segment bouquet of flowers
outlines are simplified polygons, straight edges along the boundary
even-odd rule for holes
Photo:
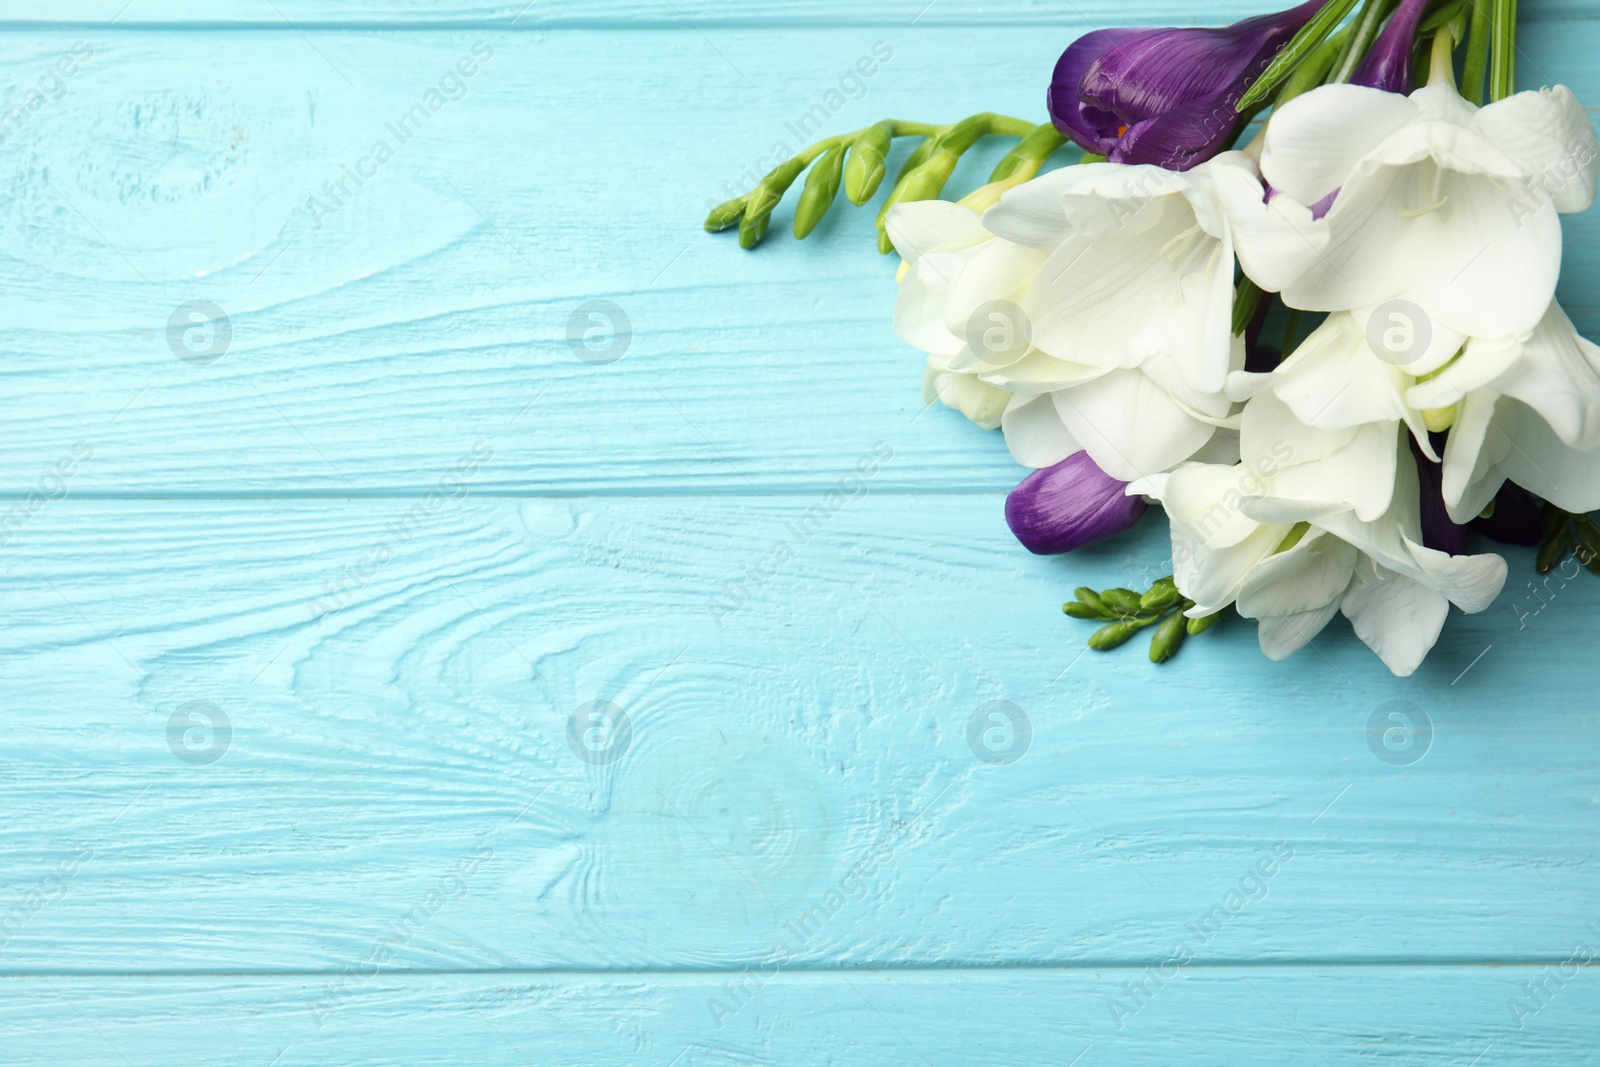
[[[707,230],[736,228],[745,249],[761,241],[779,199],[809,167],[794,213],[794,235],[805,238],[842,190],[858,206],[880,189],[894,138],[917,138],[878,214],[879,249],[901,256],[895,326],[906,342],[926,353],[925,395],[1002,434],[1015,460],[1032,470],[1006,499],[1006,518],[1020,543],[1034,553],[1063,553],[1126,531],[1153,502],[1164,508],[1172,529],[1172,573],[1145,591],[1079,589],[1066,614],[1100,622],[1089,647],[1107,650],[1152,627],[1151,659],[1160,663],[1230,609],[1258,623],[1261,651],[1278,660],[1303,647],[1340,611],[1395,675],[1412,674],[1437,640],[1451,604],[1470,614],[1489,607],[1508,577],[1500,555],[1469,550],[1469,533],[1540,548],[1535,566],[1547,572],[1569,556],[1600,574],[1600,532],[1587,513],[1600,507],[1600,348],[1580,336],[1554,297],[1562,252],[1561,216],[1593,205],[1600,148],[1584,110],[1565,86],[1515,93],[1516,0],[1360,0],[1314,0],[1225,28],[1109,29],[1084,35],[1063,52],[1047,88],[1048,124],[984,113],[944,126],[890,120],[815,144],[709,215]],[[955,202],[939,199],[963,154],[983,137],[1020,137],[984,186]],[[1072,142],[1082,154],[1066,165],[1043,171]]]

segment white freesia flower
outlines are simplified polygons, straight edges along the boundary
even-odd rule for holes
[[[1360,638],[1399,676],[1412,674],[1438,639],[1451,602],[1469,614],[1485,610],[1500,591],[1506,576],[1506,563],[1497,555],[1454,556],[1423,547],[1415,463],[1405,454],[1398,456],[1395,492],[1390,508],[1374,522],[1364,522],[1351,510],[1328,514],[1314,522],[1264,522],[1255,517],[1276,511],[1271,498],[1260,495],[1258,472],[1244,466],[1192,465],[1133,483],[1127,490],[1160,498],[1172,524],[1174,577],[1180,592],[1197,603],[1190,616],[1208,615],[1232,605],[1244,616],[1258,620],[1261,651],[1278,661],[1307,645],[1341,609]]]
[[[1293,522],[1348,510],[1367,523],[1389,511],[1394,493],[1402,423],[1413,433],[1425,453],[1435,460],[1421,414],[1407,408],[1403,391],[1415,381],[1399,368],[1376,357],[1352,314],[1333,314],[1271,373],[1231,375],[1228,390],[1235,399],[1247,400],[1241,419],[1241,460],[1269,472],[1264,490],[1280,520]]]
[[[1064,168],[1008,192],[983,216],[984,227],[1005,240],[1047,254],[1021,304],[1031,331],[1032,350],[1011,365],[984,372],[983,378],[1019,394],[1004,417],[1008,440],[1023,463],[1081,446],[1108,475],[1125,481],[1162,471],[1198,453],[1229,420],[1230,403],[1222,391],[1228,371],[1243,367],[1243,343],[1232,336],[1233,242],[1205,166],[1182,174],[1151,166],[1089,164]]]
[[[1442,492],[1452,520],[1462,524],[1481,512],[1507,479],[1568,512],[1583,513],[1600,509],[1600,347],[1580,336],[1560,306],[1553,301],[1536,329],[1525,336],[1508,340],[1469,340],[1461,356],[1428,380],[1411,386],[1405,393],[1408,408],[1442,413],[1443,420],[1452,423],[1443,459]]]
[[[905,341],[928,354],[924,380],[924,403],[938,399],[986,429],[997,428],[1011,394],[978,379],[981,364],[972,357],[965,335],[971,314],[986,303],[997,300],[1018,301],[1046,256],[1031,249],[1000,240],[983,227],[978,213],[965,205],[935,200],[898,204],[886,221],[886,228],[904,262],[895,312],[895,327]]]
[[[1230,395],[1247,402],[1241,421],[1241,458],[1248,464],[1285,450],[1289,461],[1274,464],[1266,487],[1276,519],[1296,521],[1347,509],[1369,522],[1388,510],[1395,486],[1397,440],[1408,431],[1423,454],[1438,462],[1427,431],[1450,430],[1443,456],[1442,493],[1452,520],[1463,525],[1481,512],[1508,479],[1567,510],[1580,513],[1600,508],[1600,348],[1578,335],[1560,306],[1552,301],[1538,327],[1525,336],[1508,340],[1469,339],[1461,354],[1426,376],[1381,358],[1354,313],[1335,313],[1271,374],[1234,374],[1229,382]]]
[[[1297,96],[1273,115],[1260,141],[1258,170],[1247,153],[1231,153],[1214,161],[1218,190],[1236,232],[1241,263],[1251,278],[1295,308],[1323,311],[1355,310],[1363,323],[1378,305],[1401,299],[1421,307],[1431,326],[1431,343],[1412,369],[1425,374],[1453,356],[1468,337],[1516,337],[1534,329],[1552,301],[1561,258],[1559,214],[1586,210],[1593,202],[1600,156],[1594,131],[1574,95],[1565,87],[1520,93],[1479,109],[1446,84],[1428,85],[1406,96],[1340,83]]]

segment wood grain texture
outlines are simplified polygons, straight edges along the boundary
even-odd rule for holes
[[[920,360],[892,333],[892,263],[872,253],[866,212],[831,220],[804,245],[780,235],[750,256],[696,228],[708,202],[741,190],[789,124],[824,104],[828,134],[894,115],[945,119],[989,108],[1042,117],[1040,81],[1066,39],[1094,25],[1235,19],[1276,5],[938,0],[864,6],[809,0],[767,11],[717,0],[362,4],[353,0],[17,0],[0,13],[0,106],[55,96],[0,130],[1,380],[9,417],[0,422],[0,1061],[33,1064],[1032,1064],[1567,1064],[1587,1061],[1600,1035],[1600,986],[1581,962],[1600,950],[1600,733],[1593,702],[1600,583],[1534,582],[1526,552],[1493,611],[1453,619],[1423,670],[1396,681],[1339,621],[1287,665],[1261,659],[1249,623],[1218,627],[1158,668],[1135,646],[1101,657],[1057,608],[1073,586],[1145,583],[1166,571],[1161,523],[1065,560],[1027,556],[1004,529],[1001,495],[1019,475],[998,439],[920,401]],[[1600,102],[1599,25],[1587,0],[1527,0],[1521,72]],[[1582,328],[1600,335],[1600,214],[1570,220],[1562,296]],[[633,326],[625,358],[600,367],[577,359],[567,337],[576,312],[595,299],[619,304]],[[173,312],[193,300],[218,304],[233,334],[213,363],[168,338]],[[1000,763],[970,735],[996,700],[1022,710],[1033,733],[1020,760]],[[1395,709],[1432,728],[1420,761],[1385,749],[1380,734]],[[596,700],[625,710],[629,740],[612,763],[585,746],[620,736],[577,714]],[[895,54],[836,110],[826,94],[880,40]],[[394,153],[358,185],[345,176],[381,139]],[[440,79],[479,47],[462,94]]]
[[[1600,1011],[1600,983],[1576,967],[1557,968],[1184,968],[1158,986],[1141,971],[1109,969],[894,974],[777,972],[760,982],[745,978],[748,1000],[714,1024],[712,1005],[733,1002],[728,975],[377,976],[353,985],[332,1012],[325,981],[317,976],[149,978],[22,978],[0,982],[0,1028],[10,1035],[11,1062],[164,1067],[171,1064],[385,1065],[532,1064],[583,1067],[784,1067],[795,1064],[983,1064],[1004,1067],[1075,1062],[1080,1067],[1164,1067],[1178,1061],[1205,1067],[1236,1067],[1393,1062],[1425,1067],[1479,1064],[1559,1065],[1586,1062],[1593,1046],[1593,1016]],[[1136,1014],[1118,1016],[1112,1005],[1132,1003],[1123,987],[1142,981],[1150,992]],[[1527,985],[1547,991],[1536,1001]]]
[[[0,287],[9,294],[4,353],[10,398],[28,416],[0,424],[0,494],[23,496],[75,442],[95,449],[70,486],[79,496],[424,493],[466,440],[492,439],[496,454],[477,480],[481,490],[537,494],[818,492],[881,436],[901,455],[885,482],[904,490],[1003,491],[1018,476],[1000,441],[941,409],[921,417],[921,360],[892,330],[893,263],[871,250],[870,212],[846,211],[803,244],[780,233],[751,255],[697,225],[710,201],[744,190],[777,138],[804,116],[877,41],[894,50],[858,100],[845,100],[827,129],[849,129],[888,114],[955,117],[988,107],[1040,115],[1039,85],[1009,72],[1049,69],[1056,43],[1014,30],[785,30],[783,48],[759,31],[341,34],[137,33],[84,38],[92,52],[61,98],[26,120],[3,148],[16,162],[0,243]],[[1570,220],[1563,296],[1580,327],[1600,336],[1600,212]],[[1580,57],[1600,24],[1531,26],[1523,43],[1537,65],[1560,71],[1586,100],[1600,100],[1600,72]],[[596,367],[574,357],[568,328],[590,300],[613,301],[631,321],[631,341],[621,362]],[[206,366],[175,359],[172,335],[203,345],[215,334],[168,334],[171,318],[189,301],[211,301],[231,318],[231,348]],[[473,46],[493,50],[464,90],[402,144],[391,129]],[[13,34],[18,72],[48,71],[77,37]],[[358,188],[342,174],[369,157],[378,139],[396,154]],[[337,204],[322,185],[342,181],[350,198],[330,214],[308,203]]]
[[[1291,6],[1276,0],[1224,0],[1202,6],[1181,0],[1145,0],[1135,6],[1110,0],[1074,0],[1066,5],[1042,0],[884,0],[868,5],[837,0],[800,0],[778,7],[758,8],[732,0],[674,0],[670,4],[643,0],[596,0],[580,5],[560,5],[530,0],[413,0],[377,4],[351,0],[233,0],[225,6],[200,0],[14,0],[0,19],[0,26],[32,27],[71,24],[91,28],[108,25],[192,28],[197,26],[285,30],[354,25],[384,27],[471,25],[528,30],[612,25],[691,29],[754,25],[889,26],[1046,26],[1064,30],[1140,24],[1221,24]],[[1518,17],[1525,21],[1590,17],[1595,13],[1587,0],[1526,0]]]
[[[1153,964],[1204,929],[1204,962],[1552,961],[1593,914],[1600,807],[1593,770],[1600,747],[1584,665],[1563,658],[1600,637],[1600,588],[1574,583],[1517,631],[1512,600],[1485,616],[1456,619],[1419,675],[1396,682],[1340,623],[1289,665],[1265,662],[1244,622],[1196,640],[1171,667],[1150,666],[1140,648],[1081,656],[1087,628],[1057,610],[1072,584],[1109,585],[1161,573],[1165,537],[1156,522],[1113,549],[1046,561],[1012,549],[996,497],[869,495],[843,504],[805,544],[794,533],[809,500],[454,501],[429,514],[415,502],[71,502],[45,510],[5,548],[8,608],[0,630],[8,704],[1,844],[19,895],[88,847],[64,891],[11,935],[2,956],[7,973],[340,971],[397,937],[392,967],[430,970],[740,968],[781,950],[806,967]],[[566,736],[573,711],[596,698],[616,702],[632,720],[632,746],[610,766],[582,762]],[[1035,735],[1021,762],[991,767],[968,746],[968,719],[997,698],[1024,708]],[[1369,716],[1397,698],[1432,720],[1433,749],[1411,767],[1382,763],[1369,746]],[[176,759],[168,723],[194,700],[223,708],[234,732],[221,761],[197,767]],[[425,903],[466,866],[474,869],[450,904]]]

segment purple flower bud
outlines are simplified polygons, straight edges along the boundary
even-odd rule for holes
[[[1467,550],[1467,526],[1455,524],[1450,518],[1442,495],[1442,465],[1423,454],[1414,439],[1409,439],[1419,478],[1421,528],[1424,547],[1454,555],[1465,555]],[[1443,448],[1443,434],[1432,434],[1429,439],[1437,452]]]
[[[1544,540],[1545,532],[1538,501],[1526,490],[1507,481],[1497,493],[1492,514],[1488,519],[1476,518],[1469,524],[1471,528],[1500,543],[1532,547],[1538,545]]]
[[[1418,27],[1428,0],[1403,0],[1369,51],[1351,76],[1350,83],[1405,95],[1413,90],[1412,55]]]
[[[1147,507],[1140,497],[1125,495],[1126,484],[1107,475],[1082,451],[1055,465],[1032,472],[1008,495],[1005,509],[1006,521],[1021,544],[1035,554],[1059,554],[1097,542],[1131,528]]]
[[[1119,29],[1095,31],[1074,42],[1059,59],[1046,100],[1055,126],[1084,149],[1123,163],[1150,163],[1174,170],[1187,170],[1222,150],[1241,120],[1234,107],[1279,51],[1326,2],[1310,0],[1284,12],[1252,18],[1224,28]]]

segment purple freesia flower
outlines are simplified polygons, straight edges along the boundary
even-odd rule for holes
[[[1021,544],[1035,554],[1059,554],[1097,542],[1130,528],[1147,508],[1141,497],[1125,495],[1126,484],[1107,475],[1082,451],[1054,465],[1030,473],[1008,496],[1005,509],[1006,521]]]
[[[1424,547],[1454,555],[1466,555],[1468,526],[1455,524],[1449,517],[1442,494],[1442,464],[1433,461],[1422,453],[1415,440],[1409,442],[1416,462],[1419,479],[1421,527]],[[1442,435],[1429,435],[1436,450],[1443,448]]]
[[[1092,32],[1074,42],[1060,57],[1046,98],[1054,126],[1085,149],[1121,163],[1150,163],[1174,170],[1187,170],[1220,151],[1240,122],[1234,105],[1282,47],[1322,8],[1324,0],[1309,0],[1297,7],[1219,28],[1112,29]]]
[[[1351,76],[1350,83],[1406,95],[1413,90],[1412,58],[1418,27],[1428,0],[1403,0],[1367,54]]]
[[[1450,520],[1442,495],[1442,466],[1426,457],[1412,440],[1411,445],[1419,476],[1421,526],[1424,546],[1455,555],[1466,554],[1469,530],[1476,531],[1499,543],[1524,546],[1537,546],[1544,538],[1544,526],[1538,501],[1527,490],[1507,481],[1495,495],[1493,511],[1489,518],[1475,518],[1465,525],[1459,525]],[[1437,452],[1442,452],[1445,445],[1444,434],[1430,434],[1430,440]]]
[[[1545,533],[1539,503],[1528,491],[1508,481],[1496,495],[1493,512],[1489,518],[1475,518],[1470,524],[1471,528],[1500,543],[1532,547],[1538,545],[1543,541]]]

